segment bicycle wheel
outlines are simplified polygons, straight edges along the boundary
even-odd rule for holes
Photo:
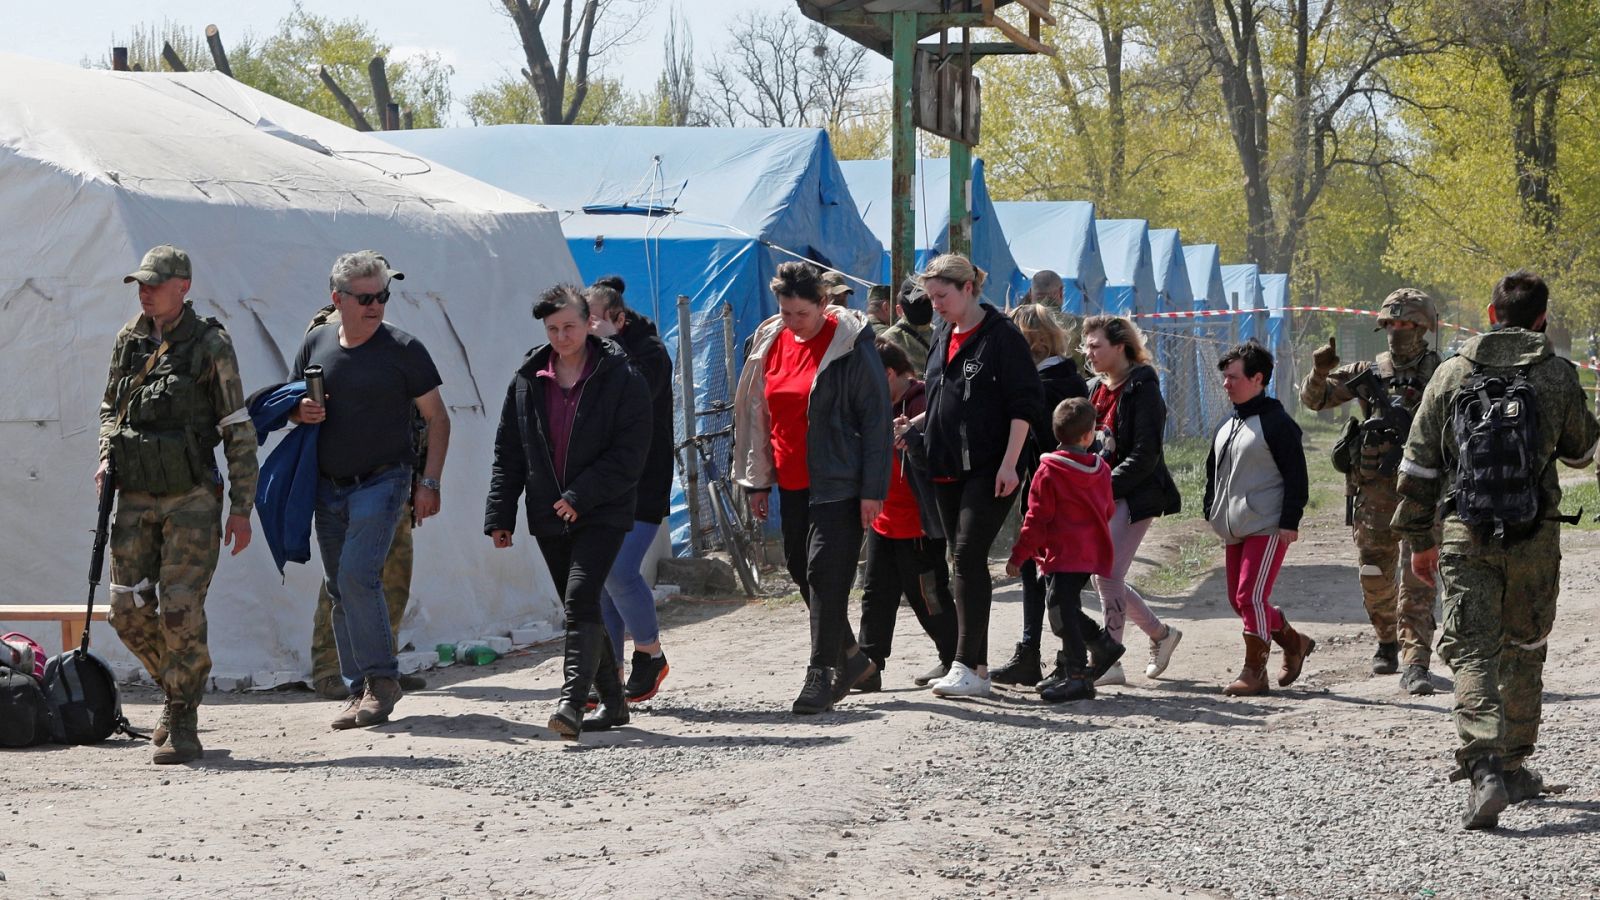
[[[752,563],[754,551],[749,535],[737,526],[729,494],[725,485],[721,479],[714,479],[709,482],[714,522],[723,540],[732,564],[748,597],[758,597],[761,587],[759,573]]]

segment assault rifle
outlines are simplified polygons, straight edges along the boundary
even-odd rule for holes
[[[114,455],[109,455],[107,467],[102,479],[99,491],[97,519],[93,542],[89,575],[89,587],[84,631],[77,654],[81,657],[87,655],[96,594],[105,562],[105,552],[108,541],[111,516],[115,499],[117,473]]]
[[[1368,416],[1362,424],[1362,446],[1375,442],[1388,445],[1377,463],[1379,472],[1390,475],[1398,470],[1413,417],[1398,398],[1391,398],[1372,368],[1368,367],[1346,381],[1345,385],[1368,409]]]

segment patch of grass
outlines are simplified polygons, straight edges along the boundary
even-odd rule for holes
[[[1576,525],[1563,525],[1564,529],[1575,527],[1581,530],[1600,530],[1600,522],[1595,521],[1596,515],[1600,513],[1600,488],[1593,477],[1588,477],[1580,482],[1563,484],[1562,491],[1561,510],[1562,514],[1577,514],[1582,508],[1582,516]]]
[[[1206,532],[1194,535],[1180,544],[1177,558],[1172,562],[1158,568],[1141,580],[1141,584],[1157,595],[1169,596],[1187,589],[1192,582],[1213,568],[1220,544],[1213,534]]]
[[[1337,417],[1331,422],[1322,421],[1313,414],[1305,414],[1298,421],[1303,431],[1310,489],[1307,512],[1318,511],[1330,505],[1343,505],[1345,477],[1333,468],[1330,455],[1332,446],[1343,427],[1343,417]],[[1202,516],[1205,485],[1205,464],[1211,445],[1210,439],[1181,438],[1168,442],[1164,448],[1165,461],[1182,496],[1182,510],[1174,519],[1196,519]],[[1595,511],[1600,512],[1600,496],[1596,496]]]
[[[788,607],[797,604],[803,604],[803,596],[797,591],[793,591],[786,594],[765,596],[759,599],[761,604],[765,609],[776,609]]]
[[[1169,442],[1163,448],[1165,462],[1182,496],[1182,508],[1175,518],[1182,519],[1200,518],[1204,512],[1202,508],[1206,480],[1205,463],[1210,450],[1210,439],[1194,438],[1180,438]]]

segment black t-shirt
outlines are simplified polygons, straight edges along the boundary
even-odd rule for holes
[[[324,476],[341,477],[361,475],[388,464],[416,465],[411,419],[414,400],[443,383],[425,345],[408,333],[384,322],[370,339],[353,349],[341,347],[338,324],[317,326],[305,338],[293,366],[292,377],[300,378],[306,366],[314,364],[323,366],[328,413],[319,433],[318,446],[319,469]]]

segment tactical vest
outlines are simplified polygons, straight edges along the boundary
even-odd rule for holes
[[[1371,409],[1363,409],[1366,415],[1353,468],[1358,480],[1392,479],[1397,475],[1399,461],[1407,435],[1386,426],[1381,418],[1373,415]],[[1442,361],[1436,352],[1428,349],[1409,366],[1397,367],[1388,353],[1381,353],[1371,368],[1391,399],[1397,399],[1407,412],[1415,413],[1427,384]]]
[[[159,344],[151,338],[130,336],[120,344],[112,368],[115,411],[126,409],[121,428],[110,436],[111,453],[117,469],[117,486],[123,490],[166,495],[182,493],[204,483],[215,483],[217,478],[214,449],[221,441],[216,414],[201,383],[201,343],[211,329],[221,329],[220,322],[189,311],[194,320],[188,327],[189,335],[173,343],[135,389],[140,373]]]

